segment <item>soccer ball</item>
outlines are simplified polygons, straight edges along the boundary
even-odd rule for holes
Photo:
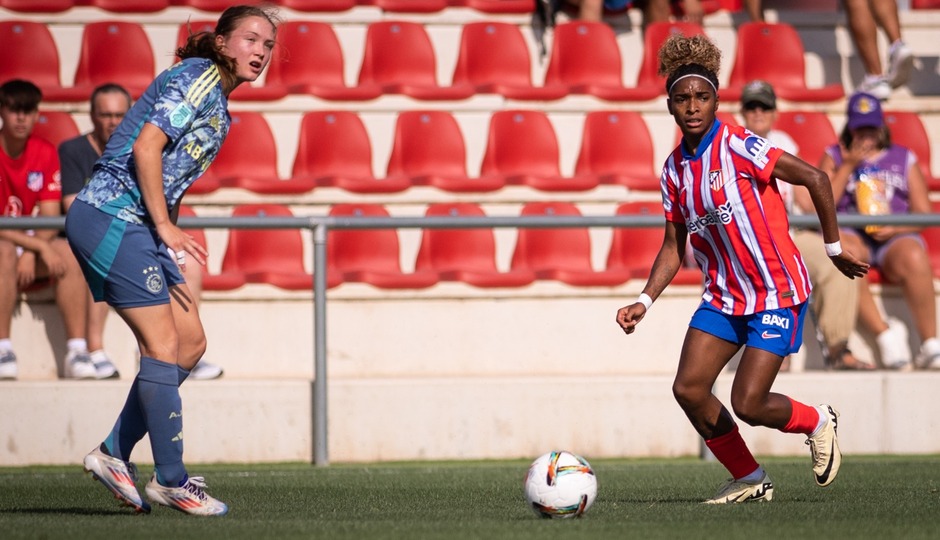
[[[591,466],[584,458],[566,451],[552,451],[539,457],[530,465],[524,481],[525,497],[530,508],[539,516],[545,518],[564,518],[579,517],[585,513],[594,502],[597,492],[596,476]]]

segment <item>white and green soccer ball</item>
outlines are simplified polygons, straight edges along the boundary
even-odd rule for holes
[[[567,451],[552,451],[537,458],[530,466],[526,475],[524,485],[525,498],[529,507],[539,516],[545,518],[563,518],[580,517],[592,506],[597,494],[597,483],[594,471],[590,465],[584,458]]]

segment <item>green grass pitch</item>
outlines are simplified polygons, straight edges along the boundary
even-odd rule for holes
[[[892,457],[847,456],[837,481],[828,488],[815,487],[808,458],[762,459],[776,486],[773,502],[725,506],[702,505],[700,501],[712,494],[726,474],[719,464],[692,459],[646,460],[591,460],[600,482],[597,502],[581,520],[541,520],[526,507],[521,491],[527,461],[441,462],[338,465],[322,468],[301,464],[190,466],[191,473],[206,476],[210,493],[228,503],[232,510],[223,518],[195,518],[160,506],[148,515],[137,515],[117,503],[104,488],[76,467],[0,468],[0,538],[30,538],[162,538],[237,539],[241,538],[406,539],[691,539],[710,538],[723,539],[923,539],[940,537],[940,456]],[[149,476],[150,467],[143,466],[141,476]]]

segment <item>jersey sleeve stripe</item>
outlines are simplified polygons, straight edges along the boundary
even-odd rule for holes
[[[221,79],[217,66],[213,64],[201,75],[197,79],[190,88],[186,97],[193,105],[198,107],[203,99]]]

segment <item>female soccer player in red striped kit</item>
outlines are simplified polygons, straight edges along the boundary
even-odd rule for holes
[[[810,406],[770,391],[785,355],[798,351],[811,286],[803,259],[789,236],[788,218],[776,184],[777,179],[809,189],[832,263],[850,278],[864,276],[869,266],[841,248],[832,191],[827,175],[741,127],[728,125],[717,120],[720,51],[707,37],[672,35],[660,50],[660,73],[667,77],[668,108],[684,138],[665,162],[661,183],[666,222],[664,240],[642,294],[636,302],[618,310],[616,321],[630,335],[680,268],[688,236],[696,260],[706,278],[702,303],[693,315],[685,339],[673,388],[674,396],[710,450],[733,476],[707,503],[720,504],[773,499],[773,482],[749,451],[731,414],[711,391],[720,372],[743,345],[744,351],[731,388],[731,407],[737,417],[748,424],[808,435],[817,485],[828,486],[835,478],[842,460],[836,433],[838,413],[829,405]]]

